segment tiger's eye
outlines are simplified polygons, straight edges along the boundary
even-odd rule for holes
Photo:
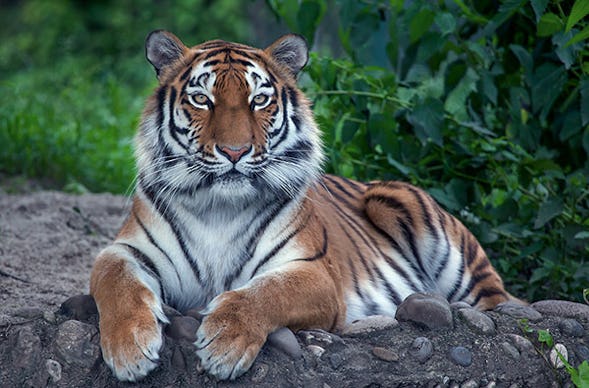
[[[202,104],[202,105],[206,104],[209,99],[208,98],[205,94],[197,94],[192,97],[194,102],[197,104]]]
[[[257,94],[253,99],[254,104],[258,105],[262,105],[267,102],[268,98],[269,97],[263,94]]]

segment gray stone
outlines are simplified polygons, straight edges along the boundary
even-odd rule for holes
[[[268,336],[267,341],[269,345],[275,348],[284,352],[294,358],[300,358],[302,355],[302,351],[301,347],[294,334],[290,329],[284,327],[275,331]]]
[[[12,363],[11,368],[20,369],[22,370],[24,375],[32,374],[37,370],[41,360],[41,355],[42,347],[40,338],[32,330],[30,326],[24,326],[16,332],[16,335],[12,339],[10,348],[12,349],[11,353]]]
[[[341,354],[337,353],[330,354],[329,361],[331,365],[334,369],[338,369],[344,362],[345,360],[343,356]]]
[[[406,298],[398,307],[395,318],[400,321],[411,321],[430,329],[449,328],[453,327],[453,322],[452,313],[448,301],[444,298],[438,295],[425,293],[415,293]]]
[[[333,333],[330,333],[320,329],[316,329],[312,330],[300,330],[297,334],[303,341],[306,345],[319,343],[323,346],[330,345],[335,342],[338,343],[343,343],[343,340],[337,335]]]
[[[559,369],[564,367],[564,361],[568,361],[568,351],[566,347],[560,343],[556,343],[549,354],[549,358],[550,362],[555,368]]]
[[[544,314],[549,315],[572,318],[582,318],[589,322],[589,305],[569,301],[555,300],[545,300],[533,303],[531,306],[538,311]]]
[[[251,381],[255,383],[259,383],[264,380],[267,375],[269,370],[269,366],[263,363],[257,363],[253,366],[252,370],[252,374]]]
[[[320,357],[324,354],[325,350],[323,347],[316,345],[308,345],[306,348],[313,354],[317,357],[319,358]]]
[[[398,321],[394,318],[389,316],[379,315],[374,315],[353,322],[345,326],[341,334],[347,335],[368,333],[370,332],[392,328],[398,326]]]
[[[535,349],[532,343],[526,338],[516,334],[508,334],[507,337],[510,338],[515,347],[519,350],[520,353],[525,354],[535,354]]]
[[[527,319],[531,321],[538,321],[542,319],[542,315],[538,311],[533,308],[529,306],[519,304],[514,302],[509,301],[501,303],[495,307],[494,311],[503,314],[508,315],[514,318],[519,319]]]
[[[501,342],[501,347],[505,353],[509,355],[510,357],[511,358],[515,360],[519,360],[521,356],[520,353],[516,347],[507,342]]]
[[[67,317],[71,319],[80,320],[85,320],[98,313],[96,304],[93,297],[90,295],[77,295],[72,297],[71,297],[64,302],[62,304],[59,312]]]
[[[54,382],[55,383],[61,380],[62,374],[62,368],[60,363],[56,361],[51,359],[47,359],[45,365],[48,373],[53,383]]]
[[[28,319],[32,319],[39,318],[43,316],[43,312],[40,308],[34,307],[22,307],[16,310],[15,310],[13,314],[18,317],[20,317]]]
[[[465,382],[460,385],[460,388],[477,388],[479,387],[479,383],[475,380],[473,379],[471,379]]]
[[[186,370],[186,359],[180,347],[175,347],[172,353],[171,360],[171,365],[175,368],[183,371]]]
[[[186,316],[174,316],[170,318],[170,323],[166,326],[165,330],[165,334],[174,339],[179,340],[185,340],[191,342],[196,341],[196,334],[199,327],[199,322],[192,317]]]
[[[376,346],[378,347],[373,347],[372,350],[373,355],[382,360],[388,362],[399,361],[399,356],[394,352],[389,349]]]
[[[412,343],[411,347],[410,352],[419,362],[423,363],[429,359],[433,353],[433,344],[428,338],[424,337],[417,337]]]
[[[496,330],[495,324],[491,318],[482,312],[479,311],[472,308],[462,308],[457,311],[458,316],[462,318],[466,322],[468,326],[480,333],[488,335],[495,334]]]
[[[76,320],[68,320],[61,324],[58,329],[55,341],[55,352],[66,364],[79,366],[85,368],[91,368],[100,356],[100,349],[97,343],[92,340],[97,337],[97,331],[96,327]]]
[[[588,347],[584,345],[578,345],[575,350],[575,352],[580,359],[589,361],[589,347]]]
[[[559,322],[558,326],[562,333],[570,336],[577,337],[582,337],[585,335],[585,331],[582,325],[576,320],[571,318],[567,318]]]
[[[449,354],[451,360],[457,364],[466,367],[472,364],[472,355],[471,351],[464,347],[461,346],[451,347]]]

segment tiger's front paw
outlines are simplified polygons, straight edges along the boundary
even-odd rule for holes
[[[104,360],[120,381],[135,381],[145,376],[158,365],[159,351],[163,345],[163,341],[160,324],[150,310],[142,314],[137,314],[121,319],[107,319],[103,323],[101,317],[101,346]]]
[[[223,294],[212,302],[207,309],[206,316],[199,328],[196,341],[197,353],[201,361],[201,366],[209,373],[220,379],[234,379],[243,374],[250,368],[266,339],[267,333],[256,321],[255,313],[247,310],[247,303],[242,302],[237,292],[231,291]]]

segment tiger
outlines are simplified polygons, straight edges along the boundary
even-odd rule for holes
[[[193,343],[202,368],[217,379],[235,379],[250,368],[270,333],[280,328],[340,331],[349,322],[372,315],[393,315],[406,297],[417,292],[437,293],[451,302],[463,301],[482,311],[512,299],[475,236],[457,219],[444,210],[426,191],[399,181],[362,182],[323,173],[324,154],[320,131],[312,113],[311,102],[297,86],[297,77],[309,58],[307,43],[301,35],[286,34],[264,49],[216,39],[189,48],[172,33],[158,29],[147,36],[145,44],[146,57],[156,71],[158,84],[146,103],[135,139],[137,177],[129,213],[114,241],[97,255],[90,275],[90,290],[99,311],[100,343],[104,361],[120,381],[138,381],[158,366],[163,327],[169,322],[162,307],[166,304],[181,312],[196,308],[203,315]]]

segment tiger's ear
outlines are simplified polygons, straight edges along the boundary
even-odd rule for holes
[[[290,71],[293,76],[296,76],[299,72],[306,64],[308,60],[308,47],[305,39],[301,35],[293,34],[287,34],[278,39],[265,50],[267,54],[271,56],[276,62],[284,66]]]
[[[146,37],[145,47],[147,60],[152,64],[159,78],[161,69],[173,63],[181,57],[188,48],[173,34],[164,30],[155,30]]]

